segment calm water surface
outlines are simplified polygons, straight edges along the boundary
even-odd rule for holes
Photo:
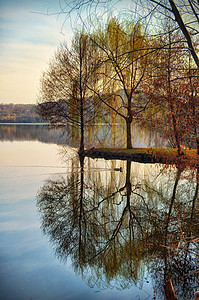
[[[60,138],[54,133],[48,133],[40,127],[16,127],[0,125],[0,270],[0,291],[1,299],[8,300],[36,299],[40,300],[89,299],[139,299],[143,300],[164,299],[163,282],[171,277],[178,299],[190,300],[198,285],[196,273],[197,269],[198,247],[198,176],[197,171],[166,169],[159,165],[147,165],[122,161],[112,161],[85,159],[84,163],[80,165],[74,148],[58,145]],[[122,166],[122,173],[114,170]],[[55,139],[53,144],[53,134]]]

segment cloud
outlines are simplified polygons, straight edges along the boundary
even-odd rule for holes
[[[53,54],[60,42],[67,39],[68,43],[69,43],[72,37],[72,32],[69,27],[65,29],[66,35],[64,36],[60,33],[62,24],[62,20],[54,15],[48,16],[44,14],[34,13],[30,10],[32,7],[32,11],[44,11],[38,3],[42,1],[35,1],[33,6],[31,7],[32,1],[20,1],[21,5],[14,5],[20,3],[12,0],[7,2],[2,5],[2,0],[0,3],[2,9],[0,11],[0,58],[1,62],[0,67],[0,102],[24,102],[29,103],[35,102],[36,94],[38,94],[39,82],[42,70],[44,70],[47,66],[49,59]],[[52,1],[44,1],[47,6]],[[29,8],[27,8],[27,3],[29,3]]]
[[[1,66],[0,79],[0,97],[1,101],[6,102],[18,102],[34,103],[37,97],[39,88],[39,81],[42,73],[46,68],[48,66],[48,62],[54,51],[54,47],[46,44],[40,45],[38,44],[25,43],[21,44],[14,44],[10,47],[7,60],[2,62]]]

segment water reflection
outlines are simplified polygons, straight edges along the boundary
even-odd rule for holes
[[[75,271],[82,276],[89,286],[102,289],[115,287],[123,289],[136,285],[141,289],[144,281],[149,280],[154,287],[155,293],[154,299],[164,299],[163,283],[168,279],[172,279],[177,296],[186,299],[191,299],[197,287],[197,260],[198,256],[197,237],[199,233],[198,222],[198,194],[199,172],[184,171],[177,169],[164,170],[158,165],[145,165],[129,162],[109,161],[107,170],[102,168],[103,159],[94,162],[89,158],[81,161],[73,160],[70,174],[52,179],[48,179],[38,193],[38,199],[37,203],[41,218],[43,232],[49,236],[51,244],[57,257],[64,263],[70,257]],[[123,172],[118,172],[114,170],[118,165],[123,168]]]
[[[48,125],[28,124],[0,124],[0,141],[39,141],[45,143],[67,144],[73,147],[79,147],[79,141],[78,130],[70,127],[66,126],[64,130],[59,129],[59,130],[50,129]],[[86,126],[85,131],[85,147],[91,147],[94,145],[95,147],[102,146],[107,146],[112,147],[120,144],[120,147],[124,147],[125,135],[125,126],[117,125],[103,124],[101,125],[94,125],[91,127]],[[166,143],[159,133],[147,130],[141,129],[138,126],[134,125],[132,129],[133,135],[135,137],[132,142],[134,147],[161,147],[166,144]]]
[[[64,134],[59,130],[50,130],[48,126],[49,125],[42,124],[44,125],[28,124],[30,125],[24,124],[0,124],[0,141],[39,141],[45,143],[52,143],[63,144],[66,139],[68,139],[66,133]]]

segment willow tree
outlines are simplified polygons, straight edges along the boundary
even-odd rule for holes
[[[120,117],[125,121],[126,127],[126,145],[128,149],[132,148],[132,143],[131,126],[133,119],[135,119],[140,112],[146,109],[148,102],[142,95],[141,91],[141,87],[150,65],[149,45],[150,45],[147,35],[142,25],[138,22],[136,23],[128,21],[121,22],[116,18],[114,17],[109,19],[105,26],[99,26],[98,30],[91,37],[91,38],[101,51],[101,61],[103,61],[100,71],[100,81],[98,81],[98,85],[94,92],[109,111],[110,113]]]
[[[92,45],[87,35],[82,32],[76,34],[73,39],[70,49],[68,48],[66,43],[60,45],[55,53],[53,58],[49,64],[48,70],[44,72],[41,79],[41,87],[40,98],[37,109],[40,116],[49,121],[51,126],[55,128],[59,127],[64,128],[71,126],[74,133],[77,131],[80,137],[79,148],[79,154],[84,154],[84,137],[85,125],[90,123],[95,117],[96,106],[95,97],[92,96],[87,86],[95,84],[96,79],[93,75],[98,65],[97,51],[95,46]]]

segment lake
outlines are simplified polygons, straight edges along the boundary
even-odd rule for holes
[[[0,274],[0,295],[3,300],[51,300],[108,299],[165,300],[163,284],[166,280],[171,279],[178,299],[191,300],[198,287],[198,237],[199,232],[198,215],[199,211],[198,194],[199,174],[198,170],[181,170],[158,164],[143,164],[127,161],[84,158],[84,162],[80,163],[68,133],[64,135],[60,132],[50,131],[43,125],[8,125],[0,125]],[[150,134],[137,133],[139,129],[134,129],[134,146],[157,146],[161,139]],[[88,138],[87,144],[90,145],[92,139]]]

